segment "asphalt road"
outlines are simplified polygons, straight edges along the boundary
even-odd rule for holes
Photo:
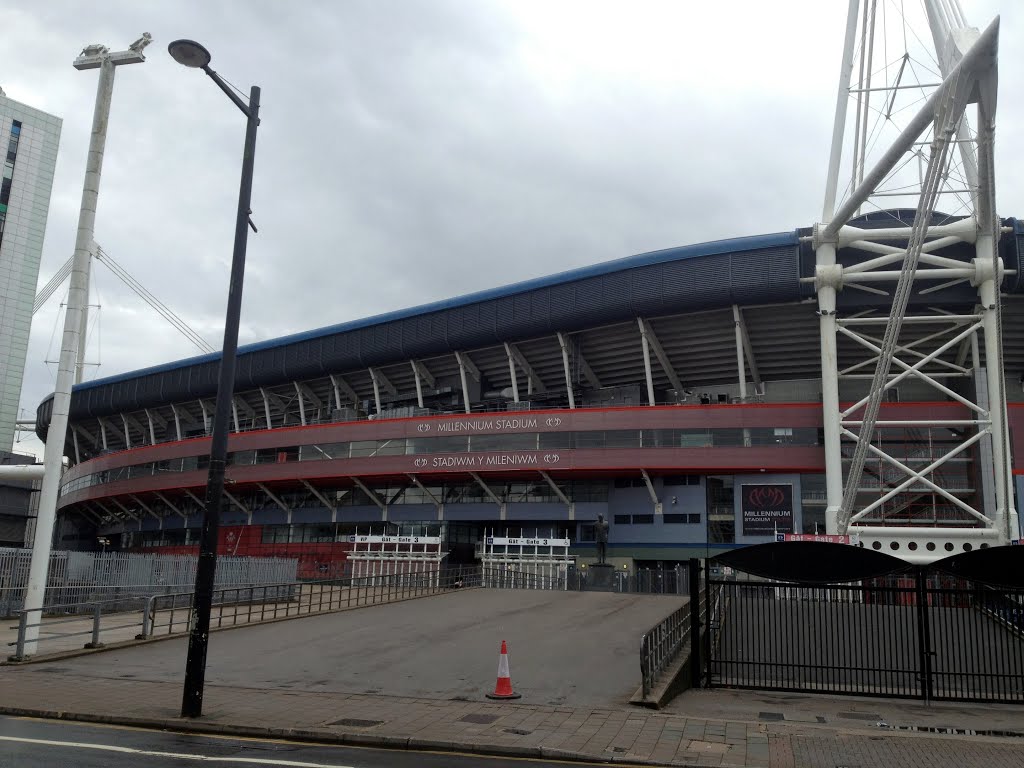
[[[212,633],[208,657],[206,685],[378,694],[426,698],[478,700],[495,685],[501,640],[507,640],[513,685],[524,703],[599,707],[624,705],[640,684],[639,649],[642,634],[686,601],[680,597],[604,593],[513,590],[469,590],[417,600]],[[58,673],[142,680],[181,681],[188,642],[183,638],[54,662],[46,667]]]
[[[256,768],[260,766],[298,768],[462,768],[550,768],[563,764],[529,760],[443,753],[342,747],[271,740],[243,739],[21,718],[0,717],[0,768],[135,768],[178,768],[199,763]]]

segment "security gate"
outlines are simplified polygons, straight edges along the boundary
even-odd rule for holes
[[[442,563],[448,552],[443,550],[443,539],[439,536],[407,534],[399,535],[381,535],[361,534],[357,532],[350,540],[354,546],[347,556],[350,566],[350,575],[354,578],[368,578],[412,574],[430,574],[430,578],[436,581]]]
[[[504,587],[567,590],[567,577],[576,557],[569,555],[570,539],[566,534],[556,535],[552,529],[545,535],[536,529],[531,533],[520,532],[520,536],[495,536],[492,531],[486,532],[481,549],[484,585],[492,587]]]
[[[1024,702],[1024,549],[1016,547],[991,548],[964,553],[924,566],[913,566],[886,554],[847,545],[810,542],[784,542],[736,550],[709,561],[713,572],[704,580],[705,598],[711,607],[704,637],[704,685],[793,691],[974,701]]]

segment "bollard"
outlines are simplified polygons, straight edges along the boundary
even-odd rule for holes
[[[97,603],[94,607],[93,618],[92,637],[91,642],[85,644],[83,648],[90,649],[102,648],[103,644],[99,642],[101,613],[101,605]]]
[[[9,657],[9,661],[21,661],[25,659],[24,651],[26,638],[27,622],[28,612],[22,611],[19,618],[18,631],[15,650],[15,654]]]
[[[154,608],[154,602],[156,598],[156,595],[152,595],[148,600],[143,610],[142,627],[141,633],[136,636],[135,640],[143,640],[148,638],[152,628],[151,619],[151,612]]]

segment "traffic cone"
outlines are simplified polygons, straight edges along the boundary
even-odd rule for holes
[[[492,699],[519,699],[521,695],[513,691],[510,675],[506,643],[503,639],[501,646],[498,668],[496,687],[494,693],[487,693],[486,697]]]

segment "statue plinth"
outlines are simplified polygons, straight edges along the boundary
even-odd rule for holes
[[[595,562],[588,564],[587,568],[586,585],[588,590],[609,591],[613,591],[615,587],[615,569],[613,565],[609,563],[603,563]]]

